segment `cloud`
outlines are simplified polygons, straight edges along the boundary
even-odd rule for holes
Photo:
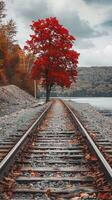
[[[98,66],[112,66],[112,45],[108,45],[106,46],[102,49],[93,49],[85,50],[81,50],[80,53],[79,65],[82,66],[93,66],[91,65]]]
[[[71,16],[70,14],[69,17],[65,17],[67,16],[64,14],[63,15],[61,18],[62,23],[69,28],[70,32],[74,35],[76,35],[77,38],[88,38],[99,37],[103,35],[104,35],[106,34],[102,31],[99,31],[93,27],[91,27],[89,23],[86,21],[81,19],[78,14],[74,14],[74,12]]]
[[[100,24],[101,26],[106,28],[111,27],[112,29],[112,20],[106,20],[108,21],[104,21],[104,22]]]
[[[90,49],[95,47],[94,43],[89,39],[78,39],[80,40],[76,40],[75,45],[78,49]]]
[[[108,5],[112,5],[112,0],[82,0],[84,1],[88,4],[97,4]]]
[[[17,18],[19,18],[23,20],[25,24],[26,23],[30,23],[31,25],[32,20],[37,20],[39,18],[47,18],[45,17],[49,16],[50,12],[49,13],[48,5],[46,0],[43,0],[43,2],[40,0],[35,1],[37,0],[30,1],[32,0],[27,0],[27,5],[25,6],[21,6],[22,4],[22,0],[19,1],[19,2],[14,4],[14,10],[15,8]]]
[[[112,46],[110,45],[111,37],[111,31],[112,23],[111,16],[112,0],[68,0],[25,0],[27,1],[21,0],[5,0],[7,4],[8,19],[13,18],[16,22],[18,29],[17,38],[19,43],[22,47],[25,45],[25,41],[29,38],[29,34],[31,33],[30,25],[32,22],[32,20],[37,20],[40,18],[45,18],[51,16],[58,17],[60,24],[62,24],[69,29],[70,33],[77,37],[75,43],[74,48],[77,49],[80,54],[80,65],[84,66],[84,65],[88,66],[95,65],[111,65]]]
[[[57,16],[55,17],[59,18],[60,22],[70,30],[71,34],[75,35],[78,38],[86,38],[99,37],[102,35],[104,35],[104,32],[100,31],[99,31],[94,27],[90,26],[89,22],[81,18],[78,13],[75,7],[74,1],[72,1],[70,0],[71,4],[71,8],[68,8],[67,3],[69,3],[65,0],[58,1],[53,4],[55,2],[52,0],[53,3],[49,3],[52,1],[48,0],[43,0],[43,2],[40,0],[36,0],[30,1],[32,0],[27,0],[27,5],[23,6],[21,6],[22,4],[22,0],[18,0],[20,1],[16,1],[13,5],[13,9],[15,10],[17,21],[21,19],[22,22],[27,25],[31,24],[32,20],[36,20],[40,18],[45,18],[51,16]]]

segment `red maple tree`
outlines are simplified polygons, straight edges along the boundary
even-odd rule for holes
[[[44,87],[45,87],[46,91],[46,103],[49,99],[52,86],[57,84],[61,86],[70,87],[71,83],[76,80],[77,72],[77,68],[79,53],[73,50],[72,49],[75,38],[73,36],[69,34],[69,32],[66,28],[59,24],[58,20],[54,17],[49,17],[51,18],[41,19],[32,23],[31,28],[33,30],[34,34],[30,35],[30,40],[27,40],[27,44],[25,47],[26,50],[34,55],[35,55],[35,61],[31,71],[31,75],[34,80],[39,79],[41,79]]]

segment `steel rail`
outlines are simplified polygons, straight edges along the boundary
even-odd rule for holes
[[[34,131],[37,127],[38,126],[39,126],[41,122],[44,118],[51,107],[52,105],[52,101],[42,113],[35,121],[30,127],[23,135],[19,140],[12,148],[8,153],[3,159],[0,163],[0,181],[7,175],[9,170],[13,164],[15,159],[21,151],[24,146],[26,143],[30,138],[29,136],[30,136],[33,131],[34,133]]]
[[[105,175],[108,180],[108,181],[112,182],[112,169],[111,167],[103,155],[100,151],[95,143],[87,131],[84,127],[83,125],[72,110],[71,109],[67,103],[64,102],[66,101],[61,100],[62,102],[66,107],[71,115],[72,118],[74,122],[76,122],[82,133],[86,138],[87,140],[90,145],[90,146],[97,156],[97,157],[100,162],[102,166],[105,171]]]

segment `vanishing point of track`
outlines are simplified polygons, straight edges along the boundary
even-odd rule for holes
[[[0,143],[0,192],[1,194],[0,199],[23,200],[29,200],[33,199],[42,200],[65,200],[69,199],[73,200],[78,199],[99,199],[112,200],[112,168],[111,164],[102,152],[98,144],[103,144],[106,152],[109,156],[108,157],[112,158],[112,144],[108,141],[102,138],[101,134],[92,135],[87,131],[70,107],[64,102],[59,100],[55,100],[47,104],[46,108],[40,116],[24,134],[11,136],[5,141]],[[95,141],[93,136],[95,136],[96,141]]]

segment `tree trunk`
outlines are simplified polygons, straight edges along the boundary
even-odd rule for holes
[[[35,100],[37,97],[37,84],[35,79],[34,81],[34,94]]]
[[[46,86],[46,104],[50,99],[50,93],[51,89],[50,86]]]

